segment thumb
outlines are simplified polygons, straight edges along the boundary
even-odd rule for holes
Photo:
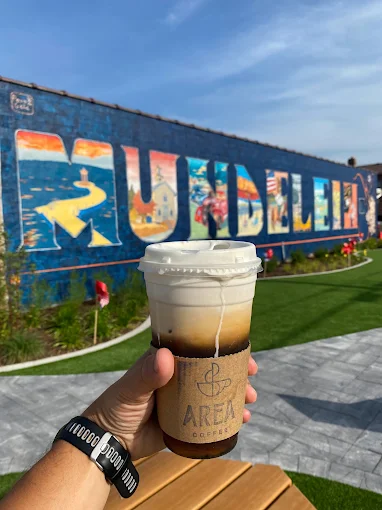
[[[123,395],[131,402],[139,403],[146,402],[151,396],[153,391],[166,385],[170,380],[174,372],[174,359],[172,353],[167,349],[163,348],[155,351],[150,350],[136,362],[120,380],[123,385]]]

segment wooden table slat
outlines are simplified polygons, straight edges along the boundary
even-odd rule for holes
[[[296,486],[292,486],[280,496],[277,501],[270,506],[268,510],[316,510],[315,508],[306,498],[299,490]]]
[[[292,483],[290,479],[278,466],[264,465],[258,464],[247,471],[203,508],[203,510],[237,510],[238,507],[248,510],[266,510]]]
[[[142,458],[137,460],[133,462],[134,466],[137,466],[141,464],[149,459],[153,457],[158,454],[154,454],[154,455]]]
[[[140,483],[136,491],[132,497],[128,499],[122,499],[114,487],[112,488],[105,510],[130,510],[135,508],[170,483],[201,462],[200,460],[187,459],[167,452],[163,452],[145,459],[139,465]]]
[[[216,495],[250,468],[252,464],[231,460],[214,459],[201,462],[182,476],[178,478],[142,504],[136,510],[198,510],[208,503]]]

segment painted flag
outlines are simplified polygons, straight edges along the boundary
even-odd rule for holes
[[[277,184],[275,175],[273,171],[269,171],[267,177],[267,194],[273,193],[275,192],[277,188]]]
[[[106,284],[100,281],[96,281],[95,287],[97,299],[101,308],[109,304],[109,295],[108,291],[107,286]]]

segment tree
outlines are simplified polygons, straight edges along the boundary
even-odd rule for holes
[[[152,215],[154,211],[155,205],[155,203],[152,199],[151,201],[147,203],[142,200],[140,191],[138,191],[135,195],[133,199],[133,207],[136,211],[142,218],[142,221],[146,221],[146,217],[148,214]]]

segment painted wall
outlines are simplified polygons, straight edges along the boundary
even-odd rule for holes
[[[147,244],[153,242],[214,237],[250,240],[258,246],[260,256],[270,246],[280,258],[283,244],[285,255],[298,248],[310,253],[320,246],[341,243],[350,236],[362,231],[367,236],[376,234],[375,174],[369,172],[299,154],[73,98],[0,81],[0,138],[2,185],[2,203],[5,227],[11,238],[13,250],[24,246],[39,273],[49,280],[65,285],[72,270],[85,271],[91,280],[99,270],[106,270],[117,280],[122,280],[128,267],[141,257]]]

